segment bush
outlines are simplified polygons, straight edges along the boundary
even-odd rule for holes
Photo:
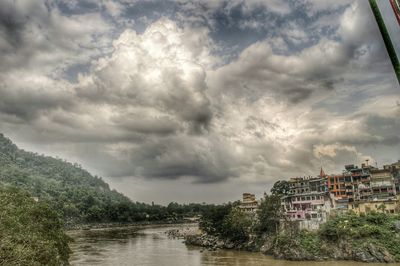
[[[201,220],[199,224],[200,228],[205,232],[211,235],[222,235],[224,231],[224,221],[225,217],[229,214],[233,206],[233,204],[229,203],[228,204],[218,205],[212,205],[207,208],[203,209],[202,214],[201,213],[202,217]]]
[[[222,226],[222,237],[229,239],[232,241],[242,243],[248,240],[251,229],[253,216],[251,214],[247,214],[238,208],[232,208],[229,214],[224,218]]]
[[[300,247],[311,254],[316,255],[320,255],[321,243],[318,233],[311,232],[305,231],[304,230],[299,233],[298,238]]]
[[[271,196],[266,196],[260,205],[258,212],[259,221],[256,230],[261,234],[265,233],[268,234],[276,234],[278,231],[280,225],[280,221],[283,217],[281,205],[281,199],[279,195],[269,195]]]
[[[0,265],[28,265],[32,266],[39,265],[68,265],[69,256],[71,251],[68,246],[70,239],[63,231],[63,225],[56,213],[47,204],[39,202],[35,202],[28,194],[11,188],[0,188]]]

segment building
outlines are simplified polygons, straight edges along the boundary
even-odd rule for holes
[[[396,197],[396,190],[394,177],[389,169],[373,169],[371,170],[370,193],[371,193],[370,198],[371,200],[382,199],[395,199]]]
[[[291,221],[298,221],[300,229],[318,229],[320,224],[326,222],[329,216],[330,211],[334,208],[334,203],[333,196],[328,191],[327,181],[325,174],[318,177],[300,177],[292,178],[288,181],[290,189],[289,195],[282,197],[282,206],[287,218]]]
[[[384,167],[384,169],[388,169],[392,171],[400,171],[400,160],[399,160],[396,162],[388,165],[384,165],[383,169]]]
[[[375,212],[394,213],[398,211],[398,200],[396,199],[389,200],[385,199],[375,199],[377,200],[369,201],[364,201],[356,202],[350,205],[349,206],[349,210],[353,211],[358,214],[363,214],[374,211]]]
[[[299,224],[300,229],[318,229],[320,224],[326,222],[333,210],[336,213],[344,213],[350,211],[360,214],[374,211],[378,212],[393,213],[398,212],[398,207],[400,191],[400,161],[386,166],[382,169],[377,168],[369,165],[367,160],[367,164],[363,164],[359,167],[353,164],[347,165],[341,174],[326,175],[322,169],[318,177],[299,177],[288,179],[289,193],[281,198],[281,204],[288,220],[295,221]]]
[[[243,198],[239,206],[240,209],[247,213],[255,213],[258,209],[259,206],[257,201],[255,195],[250,193],[243,193]]]
[[[395,163],[393,163],[389,165],[384,165],[384,169],[385,169],[389,170],[392,174],[394,178],[395,186],[397,195],[398,194],[400,194],[400,160],[399,160]]]

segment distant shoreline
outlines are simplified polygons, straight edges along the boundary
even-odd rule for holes
[[[71,226],[66,226],[65,229],[66,232],[85,230],[109,229],[114,229],[132,227],[155,227],[153,226],[160,227],[164,227],[178,225],[195,225],[198,223],[196,222],[191,222],[183,220],[181,221],[170,222],[166,221],[156,221],[158,222],[152,221],[145,222],[129,223],[104,223],[82,224],[78,224]]]

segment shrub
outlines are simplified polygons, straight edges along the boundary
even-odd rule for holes
[[[63,225],[56,212],[51,209],[47,204],[39,202],[35,202],[28,194],[11,188],[0,188],[0,265],[28,265],[32,266],[39,265],[68,265],[68,259],[71,251],[68,246],[70,239],[63,231]]]

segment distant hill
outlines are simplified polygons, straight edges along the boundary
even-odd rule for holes
[[[160,212],[161,206],[153,206],[141,203],[134,203],[128,198],[122,194],[114,190],[110,190],[109,185],[100,178],[92,175],[77,164],[73,164],[62,160],[25,151],[20,149],[1,133],[0,136],[0,184],[19,188],[29,192],[32,196],[37,197],[42,201],[48,201],[60,214],[66,222],[126,222],[139,221],[147,219],[162,219],[167,217]]]

